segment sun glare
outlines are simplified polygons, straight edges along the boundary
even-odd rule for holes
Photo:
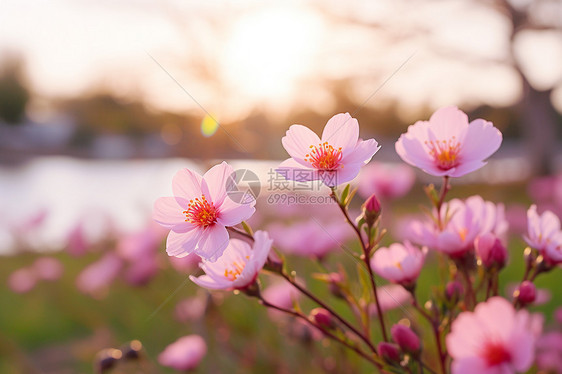
[[[291,7],[260,9],[241,17],[233,26],[231,36],[226,46],[222,64],[225,80],[234,90],[252,99],[277,99],[289,96],[295,88],[295,84],[299,78],[311,70],[313,56],[316,42],[320,34],[321,22],[318,15],[301,8]]]

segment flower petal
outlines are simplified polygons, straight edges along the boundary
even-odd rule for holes
[[[222,282],[215,278],[213,278],[205,274],[198,277],[195,277],[192,275],[189,276],[190,280],[202,287],[209,289],[219,290],[220,289],[227,289],[232,286],[232,282],[227,279],[227,278]]]
[[[438,109],[430,118],[430,126],[434,133],[439,135],[439,140],[448,140],[455,136],[460,142],[461,136],[469,125],[467,115],[456,107],[452,106]]]
[[[224,226],[218,223],[217,223],[204,229],[196,249],[195,250],[196,254],[210,262],[216,262],[218,258],[220,258],[228,244],[229,240],[228,232]]]
[[[333,116],[327,123],[322,134],[322,142],[327,142],[335,148],[342,147],[343,151],[347,148],[353,148],[357,143],[359,136],[359,125],[357,120],[348,113],[341,113]]]
[[[481,119],[473,120],[468,127],[465,137],[462,141],[462,145],[459,156],[463,163],[468,161],[477,160],[483,160],[489,157],[498,150],[502,142],[502,134],[498,129],[494,127],[492,123]]]
[[[191,230],[184,232],[177,232],[173,230],[169,232],[167,239],[166,247],[166,251],[168,255],[180,258],[187,256],[195,250],[198,242],[203,231],[193,226]]]
[[[226,196],[227,184],[233,183],[232,177],[234,170],[230,165],[223,161],[222,163],[214,166],[205,173],[203,177],[210,195],[211,200],[215,206],[215,207],[221,205]]]
[[[313,131],[306,127],[301,125],[292,125],[286,133],[286,135],[282,139],[282,144],[291,157],[304,166],[309,164],[304,161],[305,156],[310,150],[310,146],[316,146],[320,143],[320,139]]]
[[[292,180],[296,181],[303,182],[311,181],[320,179],[318,171],[314,169],[304,167],[295,160],[293,158],[289,158],[281,163],[275,171],[287,180]]]
[[[365,163],[369,162],[376,152],[381,148],[375,139],[369,139],[364,141],[363,140],[359,140],[356,145],[355,148],[345,155],[342,159],[342,163],[345,165],[349,163]]]
[[[175,197],[189,200],[196,197],[200,197],[202,193],[201,187],[202,177],[198,174],[186,168],[185,168],[178,171],[173,178],[172,185],[172,189]]]
[[[153,220],[167,228],[171,228],[175,226],[185,224],[186,217],[183,213],[189,203],[184,198],[162,197],[156,200],[154,204],[153,215]]]
[[[255,200],[250,203],[246,204],[239,204],[233,201],[227,196],[220,207],[220,212],[217,221],[221,224],[225,226],[233,226],[238,224],[245,220],[249,219],[253,215],[255,211]]]

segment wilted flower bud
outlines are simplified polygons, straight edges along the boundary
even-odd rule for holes
[[[363,216],[366,222],[369,226],[373,226],[374,224],[381,214],[382,210],[381,205],[378,199],[375,194],[372,194],[365,202],[363,205]]]
[[[536,299],[536,293],[537,293],[535,285],[529,281],[525,281],[521,283],[521,284],[515,292],[513,296],[518,300],[521,305],[527,305],[534,302]]]
[[[345,297],[340,286],[340,285],[344,280],[343,276],[339,273],[335,272],[331,272],[333,273],[328,274],[329,280],[328,279],[329,285],[329,289],[332,295],[339,298],[343,298]]]
[[[385,342],[380,342],[377,347],[378,354],[388,363],[396,363],[400,362],[400,348],[396,344]]]
[[[396,324],[391,328],[391,332],[392,338],[399,346],[403,351],[410,353],[417,353],[420,349],[420,340],[418,336],[408,327],[404,325],[400,324]]]
[[[310,313],[309,318],[313,321],[320,327],[327,330],[332,329],[336,326],[332,316],[329,311],[323,308],[314,308]]]
[[[445,291],[445,295],[447,299],[448,300],[454,302],[458,301],[461,296],[464,292],[464,288],[462,284],[458,281],[450,281],[446,286]]]
[[[495,267],[499,269],[504,267],[508,257],[508,252],[499,239],[490,233],[477,237],[474,244],[477,256],[486,268],[490,268]]]
[[[134,360],[139,358],[141,353],[142,347],[142,343],[138,340],[133,340],[125,345],[125,346],[120,349],[123,353],[123,358],[126,359]]]

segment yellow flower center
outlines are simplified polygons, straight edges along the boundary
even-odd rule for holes
[[[438,141],[424,141],[425,145],[429,148],[429,154],[434,160],[439,168],[443,170],[447,170],[457,166],[459,162],[458,158],[458,154],[460,150],[460,143],[457,141],[455,135],[448,140],[449,141],[444,140]]]

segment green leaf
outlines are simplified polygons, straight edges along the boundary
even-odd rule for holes
[[[341,204],[342,204],[345,206],[347,205],[346,202],[347,197],[349,194],[350,189],[351,185],[349,184],[347,184],[342,193],[339,200]]]
[[[357,263],[357,267],[359,282],[361,286],[361,298],[367,302],[367,303],[371,303],[371,296],[372,292],[370,288],[371,286],[369,275],[367,271],[362,264]]]
[[[243,227],[246,232],[247,233],[252,236],[253,236],[253,232],[250,226],[244,221],[241,222],[241,223]]]

